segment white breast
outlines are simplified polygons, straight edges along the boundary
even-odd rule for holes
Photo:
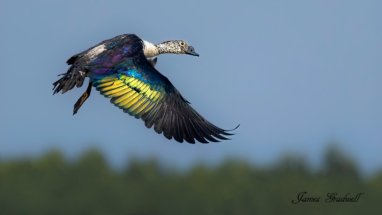
[[[158,55],[158,51],[157,47],[153,44],[147,41],[143,40],[144,44],[144,56],[145,54],[146,58],[150,58],[154,57]]]

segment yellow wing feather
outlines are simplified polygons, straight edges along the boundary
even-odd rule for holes
[[[135,112],[137,114],[141,113],[147,106],[148,105],[150,104],[150,100],[146,98],[142,98],[136,105],[135,104],[133,108],[132,106],[132,112]]]
[[[154,105],[162,96],[161,92],[153,89],[150,85],[142,81],[137,78],[124,75],[118,77],[106,77],[97,81],[95,86],[104,96],[112,99],[111,102],[123,109],[127,111],[131,114],[136,115],[142,114],[152,109],[156,105]]]
[[[131,91],[132,89],[128,87],[124,86],[126,87],[123,87],[113,90],[108,91],[103,94],[106,96],[111,97],[115,98],[113,97],[118,97],[123,95]]]
[[[114,101],[114,103],[119,104],[123,105],[122,104],[123,102],[128,99],[135,94],[135,91],[131,89],[133,88],[128,88],[131,90],[129,92],[121,96]]]
[[[126,100],[122,103],[121,104],[125,109],[129,109],[129,107],[130,107],[137,101],[137,97],[138,99],[141,95],[138,93],[134,93],[134,95],[133,95]]]
[[[118,88],[119,87],[124,86],[124,83],[118,80],[119,81],[114,81],[113,84],[110,85],[102,88],[102,92],[107,91]]]

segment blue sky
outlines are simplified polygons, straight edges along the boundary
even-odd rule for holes
[[[101,149],[116,166],[125,163],[129,156],[146,158],[155,157],[171,165],[187,166],[199,162],[217,163],[223,159],[232,157],[249,160],[259,164],[268,164],[287,153],[297,153],[303,155],[312,163],[317,163],[329,141],[337,140],[342,148],[356,159],[367,172],[382,167],[382,60],[382,28],[381,1],[324,0],[320,1],[293,0],[289,1],[233,1],[224,3],[220,1],[95,1],[59,1],[37,0],[33,1],[1,0],[0,5],[0,55],[2,72],[0,116],[0,157],[36,156],[52,149],[61,149],[71,158],[89,148],[96,147]],[[127,115],[112,105],[95,91],[76,116],[71,116],[73,104],[85,89],[77,89],[63,95],[51,95],[52,82],[57,79],[57,74],[66,72],[68,66],[64,63],[69,57],[101,41],[123,33],[134,33],[151,42],[159,42],[171,39],[184,39],[194,46],[201,57],[161,55],[157,66],[172,82],[202,115],[217,125],[226,129],[242,124],[233,140],[217,144],[201,145],[179,144],[145,128],[142,122]]]

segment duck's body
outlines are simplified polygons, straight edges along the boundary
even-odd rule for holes
[[[184,41],[167,41],[157,45],[151,43],[143,40],[133,34],[125,34],[106,40],[87,50],[71,57],[67,62],[71,66],[66,74],[60,79],[54,83],[54,93],[60,92],[64,93],[76,86],[81,87],[86,77],[90,79],[88,87],[86,91],[79,99],[75,105],[74,110],[74,115],[89,96],[92,85],[106,97],[111,98],[112,103],[126,112],[145,121],[146,127],[150,128],[154,125],[154,130],[158,133],[163,133],[169,139],[173,138],[179,142],[187,141],[194,144],[195,140],[204,143],[227,139],[224,135],[230,135],[227,131],[219,128],[210,123],[197,113],[180,94],[167,78],[158,72],[154,67],[156,61],[155,57],[161,54],[168,53],[198,55],[194,50],[192,46],[188,46]]]

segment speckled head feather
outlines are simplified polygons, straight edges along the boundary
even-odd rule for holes
[[[171,41],[166,41],[156,45],[157,49],[158,47],[159,54],[167,53],[178,54],[187,54],[197,56],[199,56],[199,54],[197,54],[192,46],[191,46],[186,42],[182,40],[169,40]]]
[[[186,54],[195,56],[199,56],[199,54],[195,52],[195,49],[186,42],[182,40],[172,40],[163,42],[155,45],[155,44],[149,42],[144,40],[143,42],[144,46],[144,53],[147,58],[149,58],[157,56],[161,54]]]

